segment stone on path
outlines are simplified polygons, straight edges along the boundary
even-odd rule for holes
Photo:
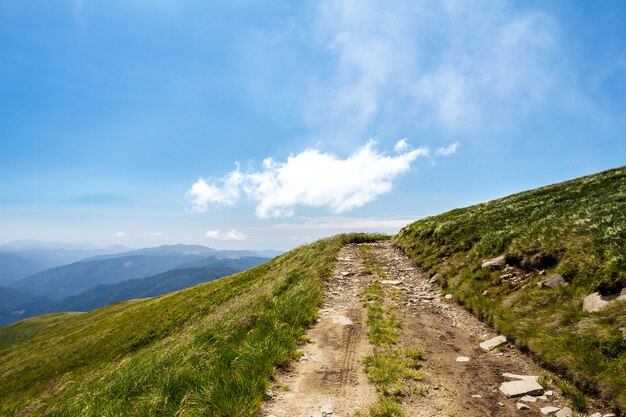
[[[353,323],[348,317],[341,315],[337,315],[339,316],[333,316],[332,319],[332,323],[336,324],[345,325],[352,325]]]
[[[330,403],[326,403],[324,404],[323,404],[320,410],[323,415],[329,415],[334,413],[334,408],[332,404]]]
[[[524,395],[520,400],[522,401],[534,403],[537,401],[537,397],[530,396],[528,395]]]
[[[381,283],[384,284],[393,285],[397,285],[403,282],[399,280],[382,280]]]
[[[482,268],[492,267],[504,267],[505,263],[505,257],[504,255],[489,259],[483,261],[481,265]]]
[[[471,359],[468,357],[463,356],[459,356],[456,358],[456,362],[467,362]]]
[[[559,407],[549,406],[548,406],[540,409],[540,412],[545,415],[548,415],[553,414],[559,411],[560,409]]]
[[[444,297],[444,298],[449,300],[453,299],[453,295],[451,294],[446,294]]]
[[[555,416],[558,417],[571,417],[573,416],[573,412],[572,411],[569,407],[565,407],[557,412]]]
[[[518,403],[520,402],[516,403],[516,406],[518,410],[526,409],[530,409],[531,408],[527,405],[523,403]]]
[[[532,395],[541,395],[544,391],[543,387],[537,382],[537,376],[520,375],[514,374],[506,373],[502,375],[508,378],[518,379],[513,381],[502,383],[499,389],[502,393],[508,397],[518,397],[522,396],[524,397]]]
[[[506,342],[507,340],[505,336],[501,335],[500,335],[480,343],[481,348],[486,350],[490,350]]]

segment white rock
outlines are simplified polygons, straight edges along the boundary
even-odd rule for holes
[[[333,414],[334,412],[334,408],[332,404],[330,403],[326,403],[321,406],[320,410],[324,415]]]
[[[345,325],[352,325],[353,323],[348,317],[341,315],[337,315],[339,316],[333,316],[332,319],[332,323],[336,324]]]
[[[506,343],[507,340],[505,336],[501,335],[500,335],[483,342],[479,344],[481,348],[486,350],[490,350],[504,343]]]
[[[459,356],[456,358],[456,362],[467,362],[471,359],[468,357],[463,356]]]
[[[534,403],[537,401],[537,398],[532,396],[526,395],[522,397],[521,398],[520,400],[522,401]]]
[[[539,400],[546,401],[548,400],[548,397],[544,395],[539,396],[537,397]]]
[[[615,414],[611,413],[610,414],[606,414],[601,417],[616,417]]]
[[[344,271],[340,273],[341,275],[345,277],[345,276],[349,276],[351,273],[348,271]]]
[[[518,403],[520,402],[516,403],[516,406],[518,410],[526,409],[530,409],[531,408],[527,405],[523,403]]]
[[[565,407],[557,412],[555,416],[558,417],[573,417],[573,413],[571,409],[569,407]]]
[[[559,407],[549,406],[548,406],[540,409],[540,412],[545,415],[548,415],[553,414],[559,411],[560,409]]]
[[[587,296],[583,299],[583,311],[588,312],[597,312],[602,310],[608,306],[608,301],[601,296],[598,292],[593,293]]]
[[[453,295],[451,294],[447,294],[443,297],[448,300],[449,300],[453,299]]]
[[[518,381],[513,381],[502,383],[499,389],[502,393],[508,397],[518,397],[528,395],[538,395],[543,393],[543,387],[533,380],[516,380]]]
[[[397,280],[382,280],[381,283],[384,284],[393,285],[397,285],[401,283],[403,281]]]
[[[485,296],[489,295],[489,291],[488,290],[484,290],[482,294],[484,296]]]
[[[549,390],[543,393],[545,394],[543,395],[547,396],[551,396],[553,395],[553,391],[551,390]]]
[[[504,267],[505,263],[505,259],[504,255],[489,259],[483,261],[481,265],[482,268],[485,268],[493,266],[494,267]]]
[[[470,396],[473,398],[482,398],[482,396],[478,394],[475,394]]]

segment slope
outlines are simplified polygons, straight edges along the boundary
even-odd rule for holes
[[[594,175],[550,186],[420,220],[404,228],[392,240],[443,285],[445,291],[451,293],[469,309],[534,354],[542,362],[586,390],[598,392],[626,410],[626,303],[615,299],[626,283],[626,168],[622,167]],[[608,301],[605,308],[596,312],[583,311],[583,298],[597,291]],[[552,285],[543,285],[546,279],[559,274],[564,282],[557,277]],[[504,255],[490,266],[482,261]],[[565,388],[574,398],[578,393],[572,387]],[[586,407],[582,399],[578,408]]]
[[[96,286],[75,296],[69,297],[51,307],[47,312],[66,311],[87,311],[116,302],[138,298],[153,297],[214,280],[229,275],[260,265],[268,259],[262,258],[248,258],[236,259],[223,259],[216,262],[212,261],[211,266],[175,269],[152,277],[129,280],[113,284]]]
[[[261,400],[275,368],[287,364],[294,356],[296,346],[306,326],[315,319],[322,292],[321,281],[329,276],[339,250],[347,242],[371,240],[368,235],[343,235],[298,248],[249,271],[156,298],[128,301],[81,314],[62,315],[53,322],[46,316],[29,319],[2,329],[0,337],[6,347],[0,351],[0,376],[0,415],[69,416],[185,415],[244,416],[257,414]],[[11,331],[17,329],[25,336],[9,342]],[[27,335],[29,326],[42,328]]]

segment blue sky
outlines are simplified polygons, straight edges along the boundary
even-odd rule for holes
[[[38,1],[4,0],[0,6],[0,242],[29,238],[58,241],[151,246],[169,243],[197,243],[220,248],[288,248],[334,233],[353,230],[394,231],[413,219],[626,164],[626,3],[622,1],[470,1],[317,1],[313,2],[128,0],[122,1]]]

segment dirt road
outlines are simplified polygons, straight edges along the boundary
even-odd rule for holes
[[[547,406],[564,407],[568,405],[556,389],[552,389],[552,395],[541,397],[534,402],[524,401],[526,408],[518,410],[519,399],[508,398],[498,391],[500,384],[509,380],[501,374],[540,375],[541,369],[527,356],[511,347],[503,351],[485,351],[478,346],[482,339],[495,335],[492,330],[450,300],[443,298],[435,284],[419,271],[413,261],[391,246],[389,242],[370,244],[377,264],[384,272],[384,278],[375,273],[365,273],[359,245],[347,245],[341,251],[333,274],[326,284],[326,296],[319,320],[308,332],[309,342],[302,347],[304,354],[291,370],[278,376],[276,385],[269,393],[261,413],[265,417],[347,417],[361,413],[368,416],[368,407],[375,402],[379,395],[368,381],[363,369],[363,358],[372,350],[366,335],[365,311],[361,299],[364,288],[377,280],[385,286],[396,288],[401,296],[395,300],[402,323],[399,342],[402,347],[420,348],[426,352],[423,370],[426,375],[422,392],[409,393],[402,398],[402,408],[407,416],[449,416],[468,417],[501,416],[543,416],[539,409]]]

